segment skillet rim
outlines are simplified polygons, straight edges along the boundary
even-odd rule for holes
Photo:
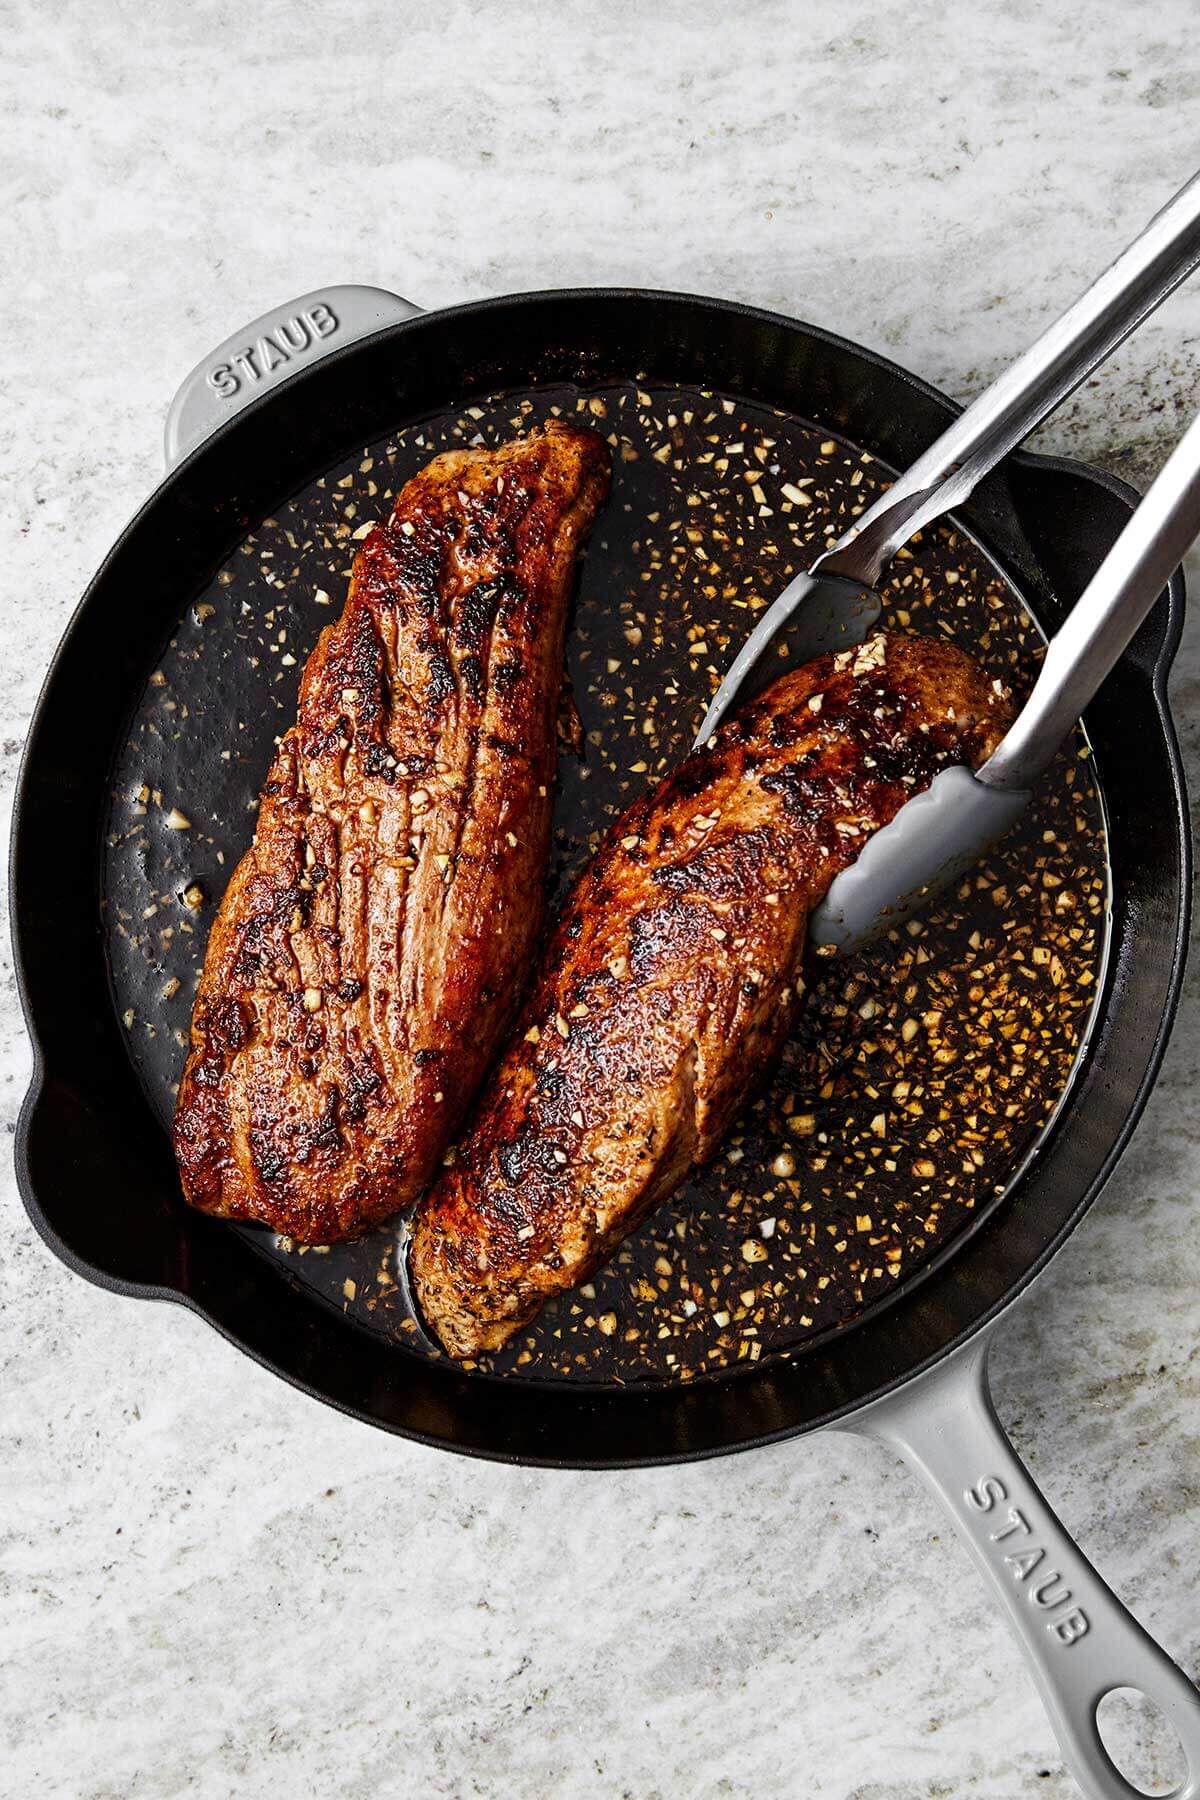
[[[1092,1180],[1045,1245],[991,1306],[974,1316],[968,1326],[899,1375],[812,1417],[711,1442],[626,1455],[588,1456],[518,1452],[462,1441],[380,1417],[307,1379],[240,1334],[200,1294],[170,1283],[130,1280],[82,1256],[58,1231],[36,1193],[29,1158],[29,1136],[51,1072],[33,1010],[21,913],[21,854],[27,830],[28,796],[48,706],[79,624],[102,597],[109,570],[169,493],[203,458],[223,456],[231,439],[314,377],[387,341],[442,322],[553,303],[615,304],[684,307],[741,319],[827,346],[901,383],[948,420],[961,409],[939,390],[879,354],[802,320],[720,299],[645,289],[608,288],[540,291],[471,302],[399,322],[322,358],[227,419],[156,486],[118,537],[70,617],[50,664],[32,716],[16,782],[10,850],[10,912],[17,986],[33,1051],[30,1084],[21,1106],[14,1140],[18,1187],[34,1227],[60,1260],[95,1284],[132,1297],[171,1300],[199,1314],[228,1341],[295,1387],[354,1418],[425,1444],[493,1460],[547,1467],[596,1468],[653,1466],[753,1448],[828,1426],[902,1386],[982,1332],[1026,1290],[1072,1232],[1108,1178],[1129,1141],[1157,1077],[1179,1001],[1190,917],[1192,854],[1182,762],[1166,685],[1183,626],[1184,584],[1177,572],[1145,629],[1153,662],[1130,665],[1147,685],[1166,756],[1175,819],[1174,868],[1180,885],[1165,1000],[1136,1090]],[[1076,460],[1017,451],[1003,466],[1033,476],[1061,474],[1098,486],[1126,509],[1140,497],[1120,479]],[[723,1389],[747,1395],[782,1358],[756,1371],[735,1371],[713,1379]],[[598,1391],[578,1387],[568,1390],[583,1414]],[[651,1389],[653,1399],[686,1396],[696,1388]],[[1012,560],[990,549],[983,532],[969,528],[1007,572]],[[481,1385],[477,1379],[450,1370],[453,1381]],[[629,1402],[650,1397],[633,1391],[619,1398]]]

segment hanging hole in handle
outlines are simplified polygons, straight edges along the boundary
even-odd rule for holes
[[[1113,1765],[1128,1783],[1145,1796],[1168,1796],[1178,1791],[1188,1774],[1186,1753],[1175,1729],[1161,1709],[1145,1694],[1134,1687],[1120,1687],[1109,1690],[1098,1702],[1096,1713],[1097,1729],[1105,1751]]]

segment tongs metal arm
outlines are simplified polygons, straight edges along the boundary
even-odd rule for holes
[[[1051,759],[1128,645],[1200,530],[1200,421],[1197,417],[1185,433],[1076,605],[1051,641],[1031,695],[1001,744],[977,773],[978,780],[996,789],[1021,790],[1029,788]]]
[[[1198,173],[1156,214],[1130,246],[1010,367],[1001,374],[814,566],[814,572],[843,575],[874,586],[894,552],[921,527],[965,501],[979,481],[1059,405],[1200,263],[1200,177]]]
[[[1023,355],[977,398],[856,523],[790,583],[763,614],[735,658],[708,707],[695,743],[702,748],[736,703],[761,684],[764,669],[779,672],[770,655],[776,641],[786,629],[794,664],[858,641],[879,621],[882,603],[873,591],[892,555],[922,527],[966,501],[979,481],[1060,404],[1200,263],[1200,177],[1198,173],[1155,215],[1135,241]]]
[[[1030,697],[992,757],[974,774],[957,764],[940,771],[929,788],[910,799],[882,829],[869,838],[856,861],[838,875],[809,921],[813,943],[846,950],[868,941],[882,929],[892,929],[968,869],[1013,825],[1028,801],[1031,788],[1121,655],[1200,529],[1200,421],[1190,427],[1051,644]]]

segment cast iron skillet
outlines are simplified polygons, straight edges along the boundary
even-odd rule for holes
[[[427,1443],[496,1459],[592,1469],[694,1459],[837,1424],[886,1439],[912,1459],[941,1498],[1020,1636],[1071,1766],[1089,1793],[1134,1795],[1099,1741],[1095,1706],[1115,1686],[1141,1687],[1170,1714],[1188,1750],[1190,1774],[1178,1795],[1200,1796],[1200,1707],[1192,1685],[1127,1615],[1065,1534],[997,1426],[986,1391],[987,1338],[1000,1312],[1028,1287],[1087,1209],[1128,1141],[1161,1061],[1182,978],[1190,896],[1190,839],[1177,744],[1164,690],[1183,621],[1183,584],[1178,575],[1087,716],[1108,810],[1113,907],[1110,949],[1089,1043],[1063,1106],[1016,1189],[887,1306],[800,1354],[685,1387],[630,1390],[497,1383],[403,1355],[294,1293],[233,1231],[182,1206],[169,1146],[133,1073],[110,990],[101,932],[98,876],[111,768],[137,696],[175,619],[256,522],[340,458],[406,420],[501,389],[632,378],[714,387],[815,420],[903,468],[946,426],[952,403],[896,366],[814,327],[725,302],[649,292],[589,291],[520,295],[427,315],[379,290],[332,287],[265,316],[199,366],[172,405],[166,439],[172,470],[122,536],[88,590],[53,661],[29,735],[18,790],[12,849],[13,921],[20,989],[36,1063],[15,1139],[18,1182],[33,1223],[56,1254],[85,1277],[121,1293],[183,1302],[284,1379],[356,1417]],[[1126,520],[1136,496],[1116,480],[1068,461],[1015,454],[979,488],[961,520],[1052,628],[1074,601]],[[307,321],[271,370],[247,350],[283,321]]]

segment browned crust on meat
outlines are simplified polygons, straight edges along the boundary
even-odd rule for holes
[[[413,1200],[427,1184],[510,1020],[540,925],[551,821],[564,635],[576,551],[608,488],[609,450],[596,434],[558,421],[496,450],[473,448],[441,454],[403,488],[389,519],[368,536],[355,562],[345,611],[322,635],[304,670],[297,722],[282,739],[263,791],[254,841],[232,877],[209,940],[175,1120],[174,1141],[186,1198],[203,1211],[265,1223],[304,1243],[347,1238]]]
[[[497,1348],[553,1295],[585,1279],[694,1166],[712,1157],[740,1105],[777,1056],[795,1014],[807,915],[870,835],[950,762],[981,763],[999,740],[1010,716],[1007,697],[968,655],[943,642],[881,634],[855,652],[823,658],[780,679],[616,823],[564,906],[517,1038],[486,1085],[474,1126],[419,1211],[411,1253],[411,1270],[422,1312],[451,1354],[462,1357]]]

